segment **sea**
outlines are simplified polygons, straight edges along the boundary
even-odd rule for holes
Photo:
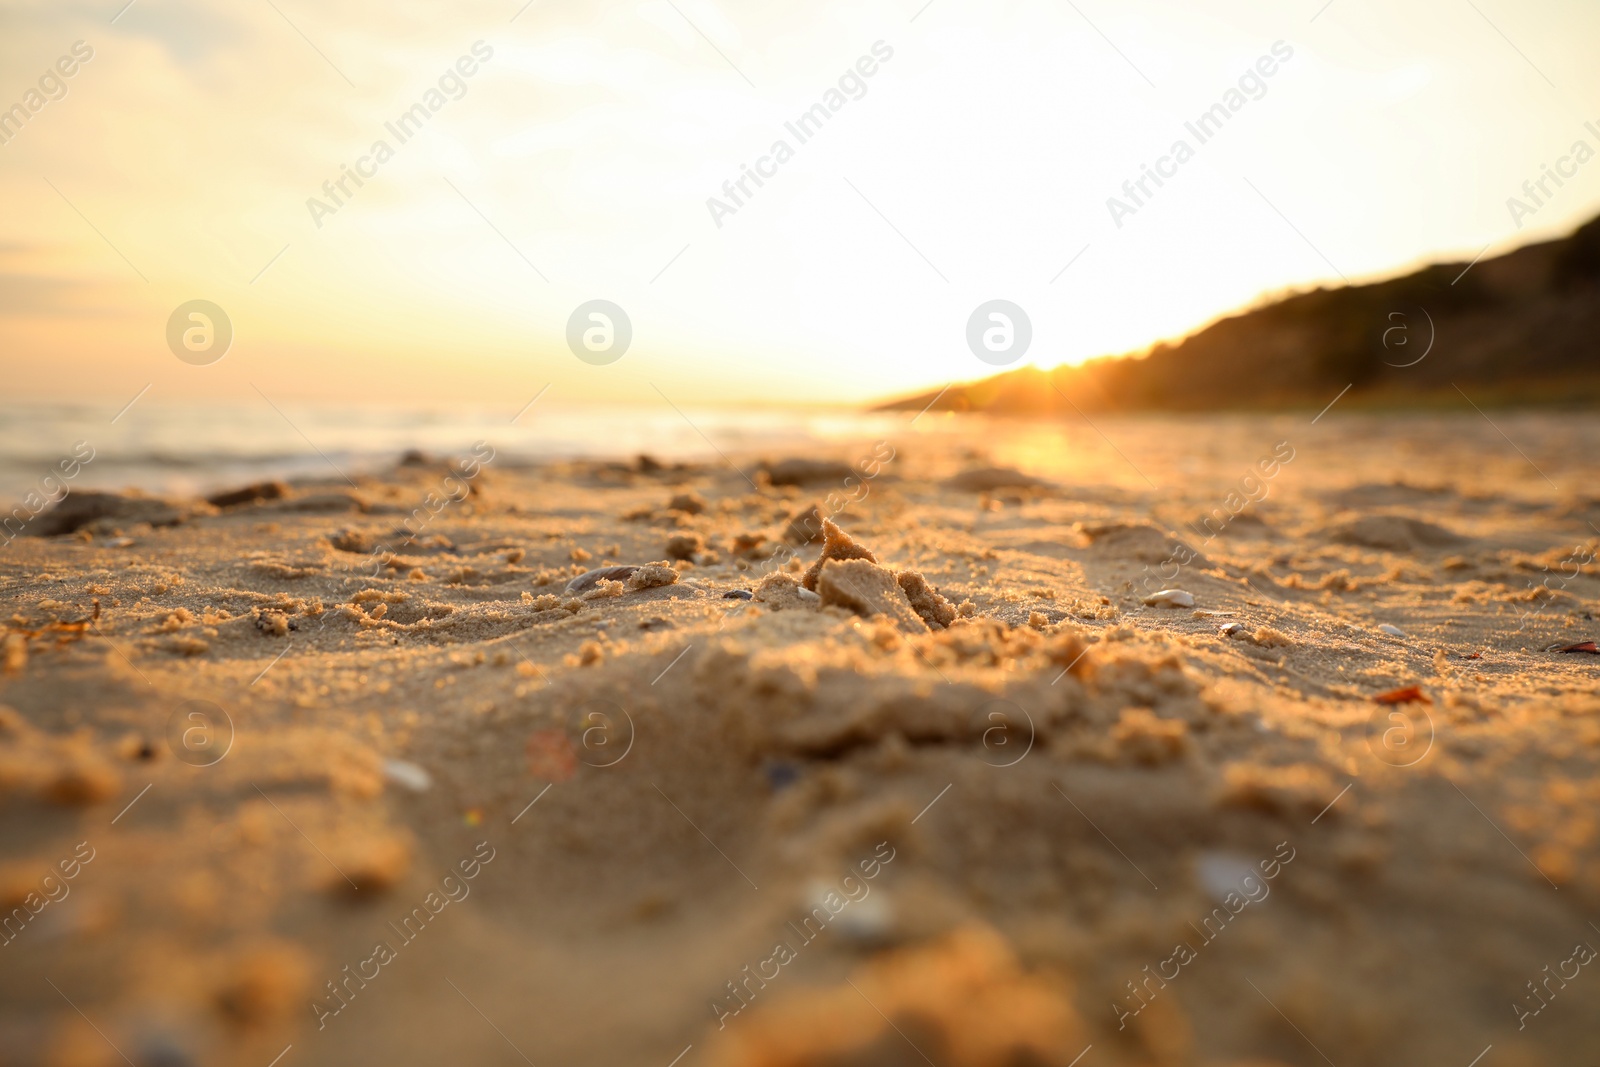
[[[195,495],[271,478],[342,478],[390,468],[410,449],[441,458],[467,455],[480,440],[494,447],[497,463],[538,463],[577,458],[630,459],[644,453],[662,461],[717,460],[723,456],[800,455],[841,442],[876,439],[906,424],[906,414],[867,414],[848,410],[708,409],[576,407],[536,402],[511,421],[505,408],[396,408],[262,403],[235,405],[160,403],[145,397],[120,414],[109,407],[53,403],[0,402],[0,505],[17,502],[76,455],[93,455],[70,483],[70,489],[138,489],[157,495]]]

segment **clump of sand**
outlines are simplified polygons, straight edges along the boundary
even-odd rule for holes
[[[821,604],[840,607],[866,617],[887,616],[906,633],[920,633],[949,626],[957,617],[957,609],[926,581],[922,574],[909,570],[897,572],[878,565],[878,556],[829,519],[822,521],[823,547],[820,556],[805,573],[800,586],[819,594]]]
[[[931,628],[938,629],[947,627],[953,623],[957,616],[957,609],[925,580],[923,575],[915,571],[903,570],[895,574],[896,581],[914,611]]]
[[[878,558],[868,549],[860,544],[830,519],[822,519],[823,548],[820,556],[805,572],[801,584],[807,590],[816,591],[820,575],[825,564],[830,561],[863,560],[875,564]]]
[[[658,561],[637,567],[623,582],[626,591],[635,592],[676,584],[679,580],[679,574],[668,561]]]
[[[762,603],[774,611],[793,610],[818,606],[820,600],[814,592],[806,589],[795,576],[781,572],[775,572],[764,575],[753,592],[753,600]]]
[[[849,559],[844,561],[826,560],[820,571],[815,588],[823,605],[839,606],[862,616],[887,615],[906,633],[927,633],[928,627],[916,612],[896,581],[893,573],[865,559]]]

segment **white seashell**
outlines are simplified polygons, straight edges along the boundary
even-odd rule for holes
[[[1192,608],[1195,603],[1193,595],[1180,589],[1169,589],[1159,591],[1144,598],[1144,604],[1148,606],[1156,606],[1180,608]]]
[[[1219,633],[1224,636],[1232,636],[1245,630],[1243,624],[1236,622],[1232,622],[1220,627]]]
[[[421,766],[404,760],[390,759],[384,761],[382,770],[386,779],[415,792],[425,792],[430,788],[432,783],[430,774]]]
[[[1241,897],[1249,895],[1246,891],[1247,881],[1253,879],[1258,886],[1264,881],[1248,858],[1237,854],[1210,850],[1201,853],[1196,862],[1196,873],[1203,888],[1220,904],[1231,894],[1238,893]]]
[[[808,603],[820,603],[820,597],[818,593],[801,587],[797,587],[796,592],[801,600]]]
[[[1404,631],[1391,624],[1385,623],[1378,626],[1378,630],[1383,633],[1392,637],[1399,638],[1404,638],[1407,636]]]
[[[843,939],[866,945],[880,943],[887,938],[893,927],[893,909],[884,888],[866,889],[867,896],[847,899],[844,908],[833,919],[831,926]],[[846,899],[840,887],[821,879],[813,879],[808,884],[803,897],[806,907],[828,911],[824,902],[829,896]]]
[[[893,910],[885,889],[880,888],[873,891],[871,896],[851,904],[838,918],[835,924],[838,933],[845,939],[867,945],[881,943],[887,939],[893,928]]]

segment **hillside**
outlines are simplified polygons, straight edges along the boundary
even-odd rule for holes
[[[1531,245],[1476,264],[1462,276],[1467,262],[1436,264],[1404,276],[1370,284],[1306,292],[1220,320],[1174,344],[1157,344],[1148,354],[1108,357],[1047,372],[1030,367],[951,387],[934,404],[935,391],[880,404],[875,410],[947,410],[1046,415],[1079,409],[1103,411],[1258,409],[1323,404],[1350,384],[1343,406],[1460,404],[1458,386],[1480,404],[1592,404],[1600,401],[1600,223],[1596,218],[1566,238]],[[1418,363],[1427,343],[1430,318],[1436,335],[1431,350]]]

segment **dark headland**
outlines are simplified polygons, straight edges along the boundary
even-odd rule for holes
[[[1592,406],[1600,402],[1600,218],[1564,238],[1532,244],[1469,266],[1469,261],[1435,264],[1403,276],[1373,283],[1298,293],[1214,322],[1175,343],[1159,343],[1146,353],[1105,357],[1048,371],[1028,367],[878,405],[873,410],[971,411],[1005,415],[1049,416],[1073,411],[1201,411],[1321,406],[1346,386],[1352,387],[1340,407],[1461,406],[1463,393],[1480,405]]]

